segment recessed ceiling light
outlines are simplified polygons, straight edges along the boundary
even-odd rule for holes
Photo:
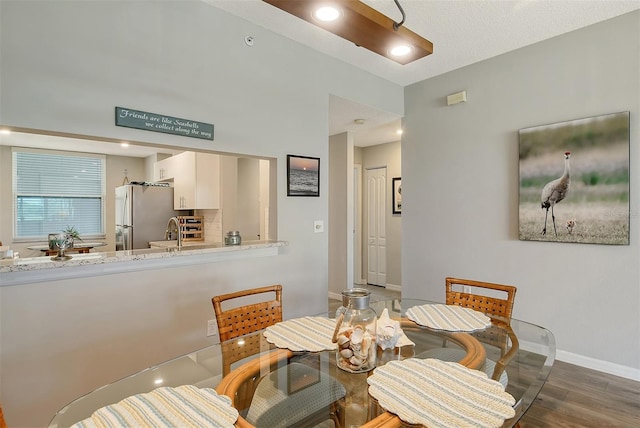
[[[354,123],[358,125],[363,125],[365,123],[365,119],[356,119],[355,118]]]
[[[160,378],[155,380],[154,379],[154,384],[156,385],[160,385],[164,382],[162,378]]]
[[[396,134],[401,135],[403,134],[403,130],[402,129],[398,129],[396,132]]]
[[[0,129],[0,133],[4,135],[8,135],[11,134],[11,131],[6,129],[2,129],[1,131]]]
[[[313,14],[315,18],[321,21],[326,22],[331,22],[336,20],[342,15],[339,9],[333,6],[322,6],[315,10]]]
[[[121,145],[121,147],[125,148],[129,147],[129,143],[125,142],[123,142],[119,145]]]
[[[413,51],[412,47],[408,45],[400,45],[393,47],[389,52],[391,55],[396,56],[403,56],[407,55]]]

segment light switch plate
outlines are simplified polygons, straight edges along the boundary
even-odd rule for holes
[[[316,233],[320,233],[324,232],[324,222],[321,220],[318,220],[314,221],[314,232]]]
[[[217,335],[218,330],[216,320],[208,320],[207,323],[207,337],[213,336]]]

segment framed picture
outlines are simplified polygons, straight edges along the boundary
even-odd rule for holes
[[[287,196],[303,196],[318,197],[320,193],[319,188],[320,158],[292,155],[287,155]]]
[[[527,128],[519,129],[519,239],[538,241],[629,245],[630,184],[630,112],[621,112]]]
[[[402,209],[401,186],[401,177],[392,178],[392,214],[401,214]]]

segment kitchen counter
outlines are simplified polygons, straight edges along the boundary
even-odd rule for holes
[[[53,261],[48,256],[0,260],[0,286],[16,285],[20,284],[107,274],[121,272],[160,268],[172,266],[206,263],[239,258],[270,256],[277,255],[280,247],[289,246],[287,241],[245,241],[241,245],[227,246],[221,243],[213,244],[207,244],[203,242],[190,242],[182,247],[171,246],[172,241],[157,241],[164,244],[168,247],[112,252],[99,252],[83,254],[72,254],[72,259],[65,261]]]
[[[221,243],[210,243],[203,241],[188,241],[182,243],[182,248],[189,247],[220,247],[225,245]],[[150,248],[177,248],[177,240],[163,240],[159,241],[153,241],[149,242]]]

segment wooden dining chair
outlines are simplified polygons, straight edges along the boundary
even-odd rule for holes
[[[277,285],[248,289],[212,297],[212,302],[215,313],[221,342],[226,341],[247,334],[261,330],[282,320],[282,285]],[[223,302],[246,298],[250,296],[260,295],[268,293],[275,293],[275,299],[252,303],[224,310],[222,308]]]
[[[519,344],[515,335],[510,328],[510,324],[517,288],[513,286],[459,278],[445,277],[446,304],[466,307],[484,313],[490,317],[493,324],[484,330],[472,334],[481,342],[499,349],[499,357],[495,360],[488,358],[485,363],[484,370],[487,376],[502,383],[506,388],[508,384],[508,378],[505,367],[518,350]],[[421,358],[436,358],[447,361],[457,361],[465,354],[461,349],[446,348],[446,339],[443,348],[430,350],[420,355]]]
[[[231,373],[231,365],[250,356],[262,352],[261,345],[262,330],[282,320],[282,284],[238,291],[213,297],[212,301],[216,317],[221,342],[223,366],[223,377]],[[263,377],[261,372],[249,373],[250,377],[237,392],[233,398],[235,407],[239,410],[248,409],[247,418],[242,423],[270,420],[297,420],[290,410],[280,408],[282,404],[281,388],[274,386],[273,378],[279,378],[277,371],[287,369],[287,376],[291,375],[289,367],[277,368],[275,373]],[[332,387],[330,397],[316,397],[314,404],[322,406],[323,398],[331,402],[345,395],[344,387],[330,376],[317,372],[317,370],[297,364],[304,373],[314,370],[319,378]],[[275,299],[243,304],[249,299],[254,302],[253,296],[264,295],[275,292]],[[301,406],[308,405],[309,396],[301,396],[289,401]],[[311,386],[307,392],[312,394],[316,391],[324,394],[326,387],[321,383]],[[224,302],[231,304],[238,302],[242,305],[226,309],[222,308]]]
[[[5,421],[3,412],[2,407],[0,404],[0,428],[7,428],[6,422]]]
[[[212,299],[222,350],[223,376],[229,375],[233,364],[260,352],[261,330],[282,320],[282,284],[243,290],[215,296]],[[239,393],[237,398],[239,406],[248,406],[261,377],[255,377],[252,382],[248,382],[244,390]],[[254,295],[267,299],[257,302],[253,299],[251,304],[246,300]],[[246,336],[240,341],[231,340],[241,336]]]
[[[499,348],[501,356],[495,361],[488,358],[484,369],[488,376],[495,380],[499,380],[506,387],[508,382],[508,378],[504,370],[508,362],[517,351],[519,345],[514,334],[509,334],[512,314],[517,288],[514,286],[460,278],[447,277],[445,280],[446,304],[467,307],[486,314],[492,319],[492,325],[485,330],[473,334],[483,343]]]

